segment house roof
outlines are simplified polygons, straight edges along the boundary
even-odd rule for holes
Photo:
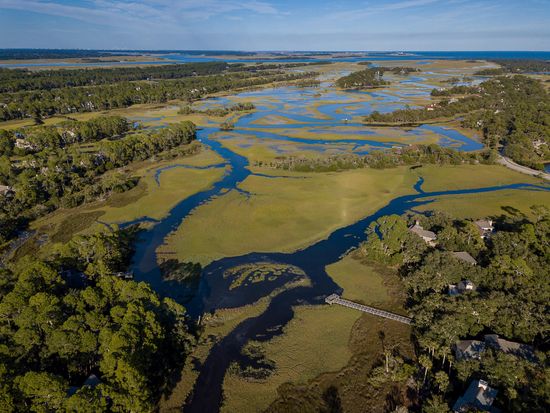
[[[474,221],[474,224],[481,228],[493,228],[492,221],[484,219],[481,220],[478,220]]]
[[[469,359],[481,359],[481,354],[485,349],[485,343],[481,341],[477,340],[460,340],[455,345],[455,357],[460,360]]]
[[[463,396],[458,399],[453,407],[453,412],[465,412],[469,411],[473,408],[474,409],[497,413],[498,409],[491,407],[498,392],[494,388],[489,387],[488,383],[482,380],[476,380],[471,382]]]
[[[438,237],[436,235],[433,231],[424,230],[423,227],[416,223],[416,224],[410,227],[409,230],[414,233],[420,236],[420,237],[434,240]]]
[[[474,265],[478,264],[477,263],[477,262],[468,252],[464,251],[460,251],[458,252],[452,252],[452,255],[461,260],[471,264]]]
[[[522,343],[515,342],[502,339],[496,334],[489,334],[484,337],[486,344],[494,349],[499,350],[505,353],[512,354],[526,359],[533,362],[537,360],[533,347],[526,344]]]

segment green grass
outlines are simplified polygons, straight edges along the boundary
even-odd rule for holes
[[[497,165],[462,165],[456,166],[448,165],[443,167],[436,165],[427,165],[416,170],[420,176],[425,178],[423,189],[428,192],[432,191],[451,190],[465,188],[476,188],[510,184],[515,183],[542,183],[540,179],[513,171],[503,166]]]
[[[338,262],[328,266],[326,269],[330,277],[344,290],[342,296],[347,299],[365,304],[374,306],[383,304],[390,299],[387,288],[384,284],[384,279],[382,275],[373,268],[366,265],[348,255]]]
[[[550,205],[550,192],[519,190],[508,190],[492,193],[439,197],[435,202],[416,208],[422,211],[434,210],[444,211],[458,218],[475,218],[514,214],[517,209],[521,213],[531,217],[531,212],[529,208],[534,205]]]
[[[222,159],[212,151],[202,151],[195,155],[175,159],[167,161],[146,161],[134,164],[124,169],[129,175],[140,177],[140,182],[136,187],[127,192],[114,194],[106,200],[83,205],[79,207],[70,209],[60,209],[32,223],[32,228],[49,235],[49,242],[45,245],[46,249],[50,243],[61,242],[66,242],[76,234],[88,231],[96,225],[96,220],[101,216],[101,221],[111,223],[119,223],[129,221],[144,216],[149,216],[159,219],[166,215],[179,201],[197,192],[208,188],[223,175],[224,169],[220,168],[205,170],[198,170],[183,168],[178,168],[165,171],[161,174],[159,187],[154,178],[155,171],[159,168],[175,164],[182,164],[196,166],[204,166],[219,163]]]
[[[57,226],[56,231],[50,238],[50,241],[54,243],[65,243],[71,240],[72,237],[77,233],[86,229],[102,216],[105,213],[102,211],[97,211],[93,212],[84,212],[69,216],[61,222],[59,226]]]
[[[237,191],[232,191],[213,200],[195,211],[174,234],[168,237],[161,251],[175,252],[179,260],[191,260],[205,264],[220,257],[241,255],[253,251],[292,251],[306,246],[329,235],[335,229],[350,224],[375,211],[396,196],[410,192],[416,176],[403,167],[390,170],[355,170],[338,173],[314,173],[310,174],[286,173],[280,174],[304,179],[276,179],[254,176],[247,178],[240,187],[253,195],[248,199]]]
[[[277,390],[282,384],[289,382],[305,384],[324,372],[337,371],[344,367],[348,362],[352,354],[348,344],[349,336],[354,324],[361,314],[343,307],[316,306],[318,307],[295,307],[295,316],[284,329],[284,334],[260,345],[265,349],[265,356],[276,362],[276,371],[264,382],[254,382],[246,380],[230,373],[226,374],[224,382],[224,401],[222,412],[238,412],[242,413],[263,411],[277,396]]]
[[[206,314],[202,320],[201,324],[204,329],[199,340],[191,353],[188,357],[182,372],[180,381],[173,390],[171,395],[161,400],[160,407],[160,412],[180,412],[185,400],[192,390],[198,373],[194,368],[194,360],[201,363],[205,361],[213,345],[224,337],[243,321],[248,318],[257,316],[265,310],[270,300],[267,297],[260,300],[255,304],[237,308],[217,310],[213,315]]]

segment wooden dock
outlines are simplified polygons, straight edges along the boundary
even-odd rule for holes
[[[370,314],[389,319],[410,325],[412,321],[411,318],[389,312],[353,302],[342,298],[336,294],[332,294],[325,298],[325,302],[330,305],[337,304],[364,312]]]

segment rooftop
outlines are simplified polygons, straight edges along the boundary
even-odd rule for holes
[[[417,221],[414,225],[409,228],[410,231],[416,234],[425,239],[430,240],[435,240],[437,237],[435,233],[431,231],[425,230],[423,228]]]
[[[473,380],[470,384],[464,395],[457,400],[453,407],[453,411],[457,413],[468,412],[474,409],[496,413],[500,410],[491,407],[498,392],[489,386],[487,382],[483,380]]]
[[[464,251],[460,251],[458,252],[452,252],[452,255],[461,260],[471,264],[476,266],[477,262],[474,257],[471,256],[468,252]]]

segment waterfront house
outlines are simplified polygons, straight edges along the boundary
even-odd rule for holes
[[[427,244],[431,246],[435,246],[437,237],[435,233],[431,231],[425,230],[423,228],[419,223],[419,221],[416,221],[414,225],[409,228],[409,231],[421,237]]]
[[[493,221],[491,220],[481,219],[483,220],[477,220],[473,223],[477,226],[480,233],[481,238],[485,238],[489,237],[494,230]]]
[[[472,265],[477,265],[477,262],[468,252],[464,251],[460,251],[458,252],[452,252],[452,255],[459,259]]]
[[[498,413],[499,409],[492,407],[492,405],[497,394],[497,390],[490,387],[486,381],[482,380],[473,380],[470,384],[463,396],[459,397],[453,407],[453,412],[458,413],[477,411],[483,411],[487,412]]]

